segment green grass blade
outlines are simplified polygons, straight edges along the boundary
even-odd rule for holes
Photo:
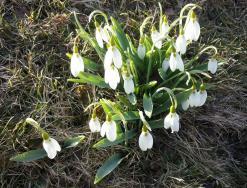
[[[80,136],[73,137],[65,139],[64,141],[63,148],[69,148],[74,147],[81,143],[85,138],[85,137],[84,135],[80,135]]]
[[[11,161],[22,162],[29,162],[33,161],[46,157],[47,155],[46,151],[43,149],[35,149],[37,150],[32,150],[19,154],[15,155],[15,156],[10,158]]]

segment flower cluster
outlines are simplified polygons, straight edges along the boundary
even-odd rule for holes
[[[126,135],[129,128],[131,130],[137,118],[141,124],[138,129],[141,132],[139,136],[139,147],[144,151],[153,147],[153,137],[151,133],[153,121],[159,119],[161,114],[171,108],[158,126],[167,129],[171,129],[172,133],[178,132],[180,128],[179,108],[186,110],[190,107],[198,107],[205,104],[207,97],[206,85],[200,75],[210,77],[207,72],[215,75],[218,65],[216,58],[217,51],[215,47],[211,46],[207,47],[198,53],[199,56],[207,50],[214,50],[215,54],[208,61],[207,65],[198,64],[198,55],[191,59],[187,59],[186,52],[190,50],[189,46],[200,39],[200,25],[194,9],[200,6],[193,4],[188,4],[181,10],[179,18],[170,23],[166,15],[162,15],[162,8],[160,14],[159,26],[157,30],[155,24],[150,22],[150,17],[146,18],[140,28],[140,37],[136,46],[129,36],[125,34],[119,23],[113,18],[111,18],[111,25],[105,14],[99,11],[93,12],[89,17],[95,19],[95,33],[93,38],[85,31],[81,29],[80,36],[87,36],[82,38],[90,43],[95,48],[103,63],[103,72],[104,78],[88,73],[84,75],[84,64],[83,59],[79,54],[75,44],[71,60],[71,72],[74,77],[79,77],[79,83],[88,83],[103,87],[107,87],[113,89],[120,97],[116,97],[114,102],[105,102],[105,99],[95,103],[99,106],[102,106],[106,114],[106,119],[102,126],[94,110],[89,125],[91,132],[99,132],[102,137],[106,137],[109,141],[113,142],[118,139],[118,134],[124,129]],[[148,23],[153,24],[149,33],[144,33],[144,29]],[[96,18],[98,16],[104,16],[105,22],[99,23]],[[172,35],[176,30],[177,25],[179,33]],[[185,11],[189,12],[184,16]],[[182,87],[182,92],[178,92]],[[165,90],[165,94],[160,92]],[[144,110],[139,110],[142,106]],[[182,19],[186,19],[184,23]],[[101,84],[103,82],[107,85]]]

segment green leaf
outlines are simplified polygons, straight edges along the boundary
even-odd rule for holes
[[[151,94],[147,95],[146,92],[143,96],[143,106],[145,114],[150,118],[151,118],[153,109],[153,104],[152,99],[150,95]]]
[[[19,154],[18,154],[15,156],[10,158],[11,161],[22,162],[29,162],[33,161],[46,157],[47,155],[46,151],[43,149],[35,149],[37,150],[32,150]]]
[[[68,79],[68,81],[78,83],[85,83],[98,86],[98,87],[105,88],[109,88],[109,85],[105,83],[104,79],[101,76],[95,75],[88,73],[84,72],[80,72],[79,77],[79,79]]]
[[[129,101],[132,105],[135,105],[137,102],[135,94],[131,93],[132,94],[127,95],[127,97]]]
[[[93,148],[98,148],[96,149],[105,148],[111,146],[113,146],[121,143],[125,141],[125,133],[122,133],[117,135],[117,139],[116,140],[112,142],[110,141],[106,138],[102,139],[95,144],[94,143]],[[127,131],[127,135],[126,135],[128,140],[131,139],[135,136],[136,136],[137,132],[136,134],[135,130],[130,130],[132,131]]]
[[[84,140],[85,136],[83,135],[78,136],[69,138],[68,138],[65,140],[64,141],[63,147],[65,148],[69,148],[74,147],[76,146]]]
[[[110,173],[121,163],[124,158],[121,154],[117,153],[113,155],[105,161],[103,165],[98,169],[95,177],[94,184],[95,184],[99,183],[102,179]]]
[[[160,119],[158,120],[150,121],[148,122],[151,128],[152,129],[163,128],[164,126],[164,119]]]
[[[100,103],[105,113],[105,114],[112,113],[113,113],[113,109],[111,103],[111,101],[104,99],[100,99]]]
[[[85,69],[86,68],[92,71],[96,71],[94,72],[102,70],[103,67],[102,64],[95,63],[95,62],[87,58],[83,57],[83,61],[85,65]]]
[[[125,120],[128,121],[135,120],[139,119],[139,112],[137,111],[128,111],[130,112],[125,112],[121,114],[123,115]],[[122,120],[121,119],[120,115],[116,114],[112,116],[112,119],[116,121],[118,120]]]

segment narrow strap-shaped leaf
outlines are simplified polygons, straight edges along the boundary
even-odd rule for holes
[[[80,135],[80,136],[73,137],[65,139],[64,141],[63,148],[69,148],[74,147],[81,143],[85,138],[85,137],[84,135]]]
[[[109,85],[105,83],[104,79],[100,76],[98,75],[94,75],[89,73],[83,72],[82,71],[79,75],[79,79],[68,79],[68,81],[78,83],[85,83],[98,86],[98,87],[105,88],[109,88]]]
[[[11,161],[22,162],[29,162],[33,161],[46,157],[47,155],[46,151],[43,149],[35,149],[37,150],[32,150],[19,154],[16,155],[10,158]]]
[[[158,119],[160,120],[156,120],[150,121],[148,122],[151,128],[152,129],[163,128],[164,126],[164,119]]]
[[[127,131],[127,138],[126,136],[125,138],[125,133],[118,134],[118,135],[115,141],[112,142],[110,141],[106,138],[104,138],[99,141],[95,144],[94,143],[93,148],[98,148],[96,149],[105,148],[111,146],[113,146],[124,142],[126,138],[128,139],[128,140],[133,138],[137,133],[136,134],[135,130],[130,130],[132,131]]]
[[[153,109],[153,105],[152,98],[150,95],[149,93],[149,95],[145,93],[144,92],[143,99],[143,108],[146,115],[150,118],[151,118]]]
[[[95,177],[94,184],[95,184],[99,183],[102,179],[110,173],[121,163],[124,158],[121,154],[117,153],[113,155],[105,161],[103,165],[98,169]]]
[[[136,120],[139,119],[139,115],[138,111],[128,111],[130,112],[126,112],[122,113],[123,116],[126,121]],[[116,114],[112,116],[112,119],[116,121],[118,120],[122,120],[121,119],[120,115]]]
[[[96,71],[94,72],[102,70],[103,67],[102,64],[95,63],[95,62],[87,58],[83,57],[83,61],[85,65],[85,68],[91,70],[92,71]]]

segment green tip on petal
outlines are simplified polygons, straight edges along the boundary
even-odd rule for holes
[[[155,26],[152,26],[151,31],[152,32],[156,31],[156,30]]]
[[[78,53],[78,48],[75,44],[73,47],[73,53]]]
[[[175,113],[176,110],[173,104],[170,108],[170,113]]]
[[[168,22],[166,15],[164,15],[163,18],[163,23],[167,24]]]
[[[193,86],[191,88],[193,92],[195,91],[196,87],[193,83]]]
[[[190,16],[194,21],[197,17],[194,11],[191,11],[191,14]]]
[[[95,26],[97,29],[100,25],[96,20],[95,22]]]
[[[43,132],[42,135],[43,140],[48,140],[49,138],[49,134],[47,132]]]
[[[144,44],[144,37],[142,36],[139,41],[140,44]]]
[[[143,123],[142,132],[147,133],[148,130],[146,125],[144,124]]]
[[[114,46],[115,44],[114,38],[112,37],[111,36],[110,42],[110,46]]]

